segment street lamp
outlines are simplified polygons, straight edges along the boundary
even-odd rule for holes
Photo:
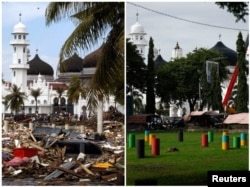
[[[199,80],[199,89],[198,87],[199,91],[199,101],[198,104],[199,102],[198,107],[198,112],[200,110],[201,106],[201,88],[200,77]]]
[[[201,104],[201,82],[200,75],[201,71],[199,70],[197,70],[199,78],[198,87],[198,95],[199,93],[198,101],[199,99],[198,104],[198,112],[200,110]]]

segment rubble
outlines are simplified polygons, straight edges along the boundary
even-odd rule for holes
[[[86,124],[68,123],[67,125],[44,124],[34,127],[34,124],[20,124],[3,121],[2,140],[2,185],[14,185],[10,181],[16,181],[17,185],[29,185],[27,181],[32,181],[32,185],[77,185],[109,185],[124,186],[124,126],[123,122],[109,120],[103,123],[103,133],[99,134],[95,132],[95,125]]]

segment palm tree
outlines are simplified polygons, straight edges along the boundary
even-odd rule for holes
[[[17,87],[18,86],[14,84],[11,88],[11,93],[5,96],[4,99],[4,104],[6,105],[6,109],[10,108],[12,112],[14,110],[16,115],[20,109],[24,106],[24,101],[27,96],[26,97],[25,93],[20,91],[21,88]]]
[[[80,76],[73,76],[70,80],[69,89],[68,87],[67,94],[69,101],[74,102],[77,104],[79,100],[80,97],[85,98],[86,98],[87,90],[86,85],[85,87],[84,82],[81,81],[79,77]]]
[[[96,72],[91,83],[91,86],[93,90],[92,94],[96,94],[97,98],[100,92],[106,96],[107,96],[111,93],[117,93],[117,89],[116,85],[124,84],[124,2],[50,2],[45,12],[46,20],[46,25],[50,25],[53,22],[57,22],[66,17],[73,19],[76,24],[76,28],[65,42],[60,51],[60,63],[65,59],[73,55],[78,49],[87,50],[95,46],[106,33],[107,37],[103,45],[103,49],[102,54],[97,63]],[[124,99],[124,96],[120,95],[118,101]]]
[[[37,103],[37,99],[42,93],[40,88],[36,89],[31,89],[31,96],[33,96],[35,100],[36,105],[35,109],[36,113],[38,112]]]
[[[62,95],[65,90],[65,88],[64,87],[60,87],[60,86],[56,88],[56,91],[58,95],[59,100],[58,98],[59,102],[59,114],[61,111],[61,99]]]
[[[117,91],[122,89],[120,85],[124,85],[124,2],[50,2],[45,12],[46,20],[46,25],[49,25],[53,22],[57,22],[66,17],[73,19],[76,24],[76,28],[65,42],[61,49],[59,64],[65,59],[73,55],[78,49],[87,50],[93,47],[107,34],[106,40],[103,44],[101,57],[98,59],[95,73],[90,83],[88,95],[88,105],[94,106],[98,108],[98,114],[102,115],[102,104],[104,97],[108,98],[110,94],[116,94],[116,101],[124,102],[124,91]],[[102,119],[99,115],[97,124],[98,128],[98,132],[102,132]]]
[[[70,82],[69,89],[68,87],[67,93],[68,99],[73,102],[78,103],[79,99],[79,97],[81,97],[85,98],[86,96],[87,88],[85,88],[84,83],[85,82],[82,82],[78,76],[73,76],[72,78],[71,76]]]
[[[143,102],[142,104],[143,95],[141,94],[142,93],[136,90],[132,90],[134,91],[132,92],[134,107],[133,105],[135,115],[137,113],[141,113],[143,108]]]

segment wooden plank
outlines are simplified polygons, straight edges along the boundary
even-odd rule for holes
[[[56,169],[56,170],[44,178],[44,180],[48,180],[59,177],[60,175],[64,173],[64,172],[58,169]],[[65,163],[60,165],[60,169],[61,167],[64,168],[68,169],[72,168],[75,164],[76,163],[67,162]],[[53,168],[55,168],[54,166]]]
[[[82,169],[87,173],[94,176],[96,175],[89,169],[80,162],[78,161],[76,161],[77,165],[78,163]]]
[[[53,168],[57,169],[64,172],[68,173],[79,178],[83,177],[81,176],[83,175],[80,175],[71,170],[67,169],[63,167],[61,167],[53,166]]]

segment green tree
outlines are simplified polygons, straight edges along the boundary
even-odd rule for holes
[[[134,114],[144,113],[143,112],[143,105],[142,101],[143,99],[143,95],[141,94],[142,93],[136,90],[134,90],[132,94],[133,98],[133,110]]]
[[[143,93],[145,92],[146,84],[146,66],[143,59],[140,55],[137,49],[136,45],[132,44],[129,40],[126,40],[126,84],[127,90],[126,88],[127,94],[130,93],[131,93],[136,89]]]
[[[139,53],[137,49],[136,45],[132,44],[127,38],[126,43],[126,87],[127,101],[130,101],[126,103],[127,111],[127,115],[130,115],[134,113],[139,113],[143,111],[142,99],[143,97],[142,93],[145,93],[146,85],[146,66],[143,59]]]
[[[60,63],[65,59],[73,55],[78,49],[87,50],[95,46],[104,35],[107,34],[107,38],[103,45],[102,55],[98,60],[96,70],[90,85],[91,89],[90,93],[97,96],[92,98],[100,98],[100,93],[107,97],[111,93],[119,93],[117,101],[123,101],[124,97],[125,96],[116,91],[121,89],[121,85],[124,84],[124,2],[50,2],[45,12],[46,20],[46,25],[50,26],[53,22],[57,22],[65,18],[73,19],[74,23],[76,23],[76,28],[62,46],[60,53]]]
[[[237,89],[238,87],[237,94],[235,100],[235,104],[236,110],[238,113],[243,112],[248,112],[249,88],[247,82],[246,75],[247,77],[247,71],[245,58],[246,52],[245,42],[243,41],[241,32],[239,32],[237,42],[236,41],[237,46],[237,50],[238,72],[238,84]]]
[[[190,111],[194,111],[194,107],[198,101],[201,103],[199,110],[202,110],[203,106],[209,103],[209,98],[212,98],[211,92],[211,88],[207,82],[206,69],[206,61],[216,58],[218,61],[218,57],[222,55],[214,51],[209,50],[202,48],[199,49],[195,49],[192,53],[188,53],[186,58],[178,59],[172,62],[169,62],[159,68],[157,72],[156,85],[156,92],[159,97],[163,100],[161,101],[169,104],[174,102],[177,106],[181,106],[186,101],[189,103]],[[219,74],[221,80],[226,80],[228,72],[226,68],[225,63],[222,59],[220,59]],[[198,89],[200,85],[201,90]],[[200,102],[199,100],[200,95]]]
[[[249,15],[248,13],[249,9],[248,6],[249,8],[249,4],[246,0],[246,2],[216,2],[216,3],[219,7],[223,9],[226,8],[228,12],[233,14],[236,18],[236,22],[240,21],[241,19],[243,22],[247,22],[246,21],[245,17]]]
[[[26,96],[24,92],[21,92],[21,88],[17,87],[18,86],[14,84],[11,88],[11,93],[5,96],[4,99],[6,101],[4,101],[7,110],[9,108],[12,110],[10,111],[15,111],[15,115],[16,114],[22,109],[23,106],[24,108],[24,101],[27,96]]]
[[[81,80],[80,80],[79,76],[73,76],[72,78],[71,76],[69,87],[67,91],[67,95],[69,100],[72,102],[78,103],[80,97],[85,98],[86,98],[87,90],[86,86],[85,86],[83,81]]]
[[[31,96],[33,96],[35,100],[35,105],[36,103],[35,108],[35,112],[38,112],[37,101],[37,99],[42,93],[40,88],[36,89],[31,89],[31,93],[30,91]]]
[[[217,72],[217,68],[214,64],[211,71],[211,84],[210,88],[211,92],[211,96],[209,98],[210,102],[209,105],[211,105],[213,111],[214,110],[220,110],[218,111],[223,112],[222,101],[222,97],[221,93],[222,93],[220,77],[219,78],[219,73]]]
[[[86,99],[88,91],[88,87],[87,86],[79,77],[79,76],[74,75],[76,76],[71,77],[69,86],[67,92],[68,100],[77,104],[79,100],[80,96],[81,97]],[[89,108],[89,110],[92,110],[92,108]]]
[[[148,58],[147,71],[146,76],[147,74],[146,82],[147,86],[146,99],[146,113],[150,113],[154,114],[155,112],[155,80],[154,63],[154,45],[152,37],[150,37],[149,43]]]

